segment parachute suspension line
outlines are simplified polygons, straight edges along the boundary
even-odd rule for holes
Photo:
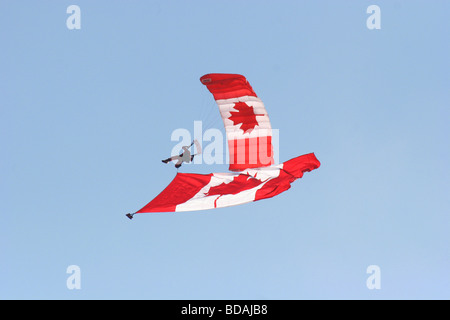
[[[205,118],[203,131],[214,128],[221,128],[224,126],[221,124],[222,120],[219,111],[217,107],[214,103],[215,102],[211,102],[207,107],[208,111],[207,117]]]
[[[202,129],[203,133],[207,130],[215,127],[216,128],[221,128],[222,126],[219,121],[221,121],[220,112],[219,114],[217,106],[214,102],[210,101],[210,97],[207,100],[205,96],[202,100],[201,106],[200,119],[198,119],[202,121]]]
[[[209,111],[207,107],[207,102],[210,100],[206,98],[208,97],[203,96],[201,100],[200,110],[200,118],[197,120],[203,120],[207,116],[208,112]]]
[[[210,137],[212,133],[214,137],[211,139],[217,139],[217,130],[221,132],[221,136],[224,140],[223,141],[225,147],[226,143],[226,134],[221,115],[217,105],[214,100],[207,99],[209,100],[202,104],[202,111],[203,117],[201,118],[202,122],[201,133],[201,137],[203,146],[207,145],[212,142],[204,140],[205,134],[208,130],[215,129],[216,132],[209,132]],[[215,150],[214,152],[220,157],[223,157],[226,152],[224,151]],[[200,148],[201,150],[201,146],[197,146]]]
[[[202,97],[202,99],[199,112],[199,118],[194,120],[197,120],[202,121],[202,126],[205,122],[205,120],[209,115],[209,108],[207,108],[207,102],[206,97]]]

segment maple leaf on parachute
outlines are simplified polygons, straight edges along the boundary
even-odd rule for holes
[[[249,106],[244,102],[238,102],[234,105],[233,109],[238,111],[230,111],[231,115],[228,119],[232,121],[235,126],[241,124],[240,129],[244,131],[244,133],[250,133],[258,124],[256,117],[257,116],[254,112],[253,107]]]

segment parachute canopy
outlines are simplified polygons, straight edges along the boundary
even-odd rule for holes
[[[237,74],[216,74],[203,75],[200,80],[208,89],[212,94],[218,106],[225,128],[227,137],[229,152],[229,170],[234,171],[239,171],[250,168],[257,168],[270,166],[274,164],[272,140],[272,130],[268,114],[262,101],[256,94],[245,77]]]

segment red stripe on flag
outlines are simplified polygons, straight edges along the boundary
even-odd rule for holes
[[[294,179],[302,178],[304,172],[308,172],[313,170],[319,168],[321,164],[319,160],[316,157],[314,153],[310,153],[294,158],[283,163],[283,170],[290,174],[292,176],[296,178]]]
[[[272,141],[272,136],[263,136],[261,137],[248,138],[240,139],[228,140],[230,165],[228,170],[235,171],[241,171],[250,168],[256,168],[269,166],[274,164]]]
[[[275,196],[289,189],[294,181],[302,177],[304,172],[308,172],[313,170],[319,168],[320,164],[319,160],[315,156],[313,152],[309,154],[303,155],[292,159],[283,163],[283,168],[280,172],[280,175],[276,178],[272,179],[266,183],[265,183],[263,187],[257,191],[255,197],[255,201]]]
[[[172,182],[154,199],[136,213],[163,212],[174,212],[177,205],[184,203],[193,197],[205,186],[210,182],[212,174],[200,174],[178,173]]]

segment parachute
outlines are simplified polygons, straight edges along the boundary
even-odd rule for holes
[[[250,168],[254,168],[270,166],[274,163],[273,155],[272,136],[272,130],[269,118],[263,103],[257,96],[244,76],[233,74],[208,74],[201,77],[200,80],[208,89],[212,93],[217,104],[223,121],[226,132],[229,150],[229,170],[234,171],[239,171]]]
[[[272,140],[272,130],[268,114],[262,101],[256,94],[245,77],[237,74],[216,74],[203,75],[200,80],[212,94],[216,102],[225,127],[229,151],[229,169],[232,172],[224,173],[197,174],[193,173],[178,173],[170,184],[157,196],[140,210],[126,215],[130,219],[138,213],[194,211],[219,208],[237,205],[273,197],[289,189],[294,181],[302,177],[304,173],[319,168],[320,163],[313,153],[303,155],[277,165],[274,164]],[[201,153],[201,146],[197,141],[196,145],[197,153]]]

